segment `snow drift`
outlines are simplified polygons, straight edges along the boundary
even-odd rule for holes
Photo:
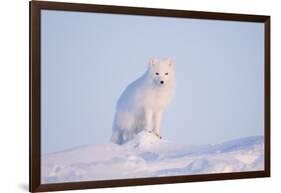
[[[220,144],[210,145],[188,146],[174,143],[158,138],[154,134],[142,131],[134,139],[121,146],[111,143],[96,145],[92,145],[80,147],[61,152],[44,155],[42,157],[42,162],[41,179],[42,183],[52,183],[99,180],[132,178],[151,177],[186,175],[196,174],[217,173],[264,170],[264,137],[260,136],[244,138]]]

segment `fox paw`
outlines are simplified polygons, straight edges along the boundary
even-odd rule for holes
[[[162,139],[162,136],[160,134],[153,132],[159,139]]]
[[[162,139],[162,136],[159,134],[153,131],[149,130],[148,131],[149,133],[153,133],[154,134],[160,139]]]

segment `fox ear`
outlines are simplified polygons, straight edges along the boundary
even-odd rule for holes
[[[169,67],[175,66],[175,63],[173,59],[169,58],[166,59],[168,62]]]
[[[151,58],[149,62],[149,67],[153,67],[153,65],[155,65],[158,61],[158,59],[156,58]]]

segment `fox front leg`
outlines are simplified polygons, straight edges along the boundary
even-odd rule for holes
[[[155,112],[154,117],[155,126],[153,130],[153,131],[155,134],[157,136],[161,139],[162,138],[160,134],[160,128],[163,112],[161,111],[156,113]]]
[[[152,123],[153,119],[153,113],[151,109],[147,109],[144,111],[145,115],[145,125],[144,129],[149,132],[152,132],[153,130],[153,123],[152,125],[153,121]]]

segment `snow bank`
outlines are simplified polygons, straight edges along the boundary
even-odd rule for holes
[[[262,136],[244,138],[220,144],[212,145],[188,146],[174,143],[161,139],[161,140],[152,133],[145,132],[141,132],[131,141],[121,146],[111,143],[80,147],[61,152],[44,155],[42,157],[42,166],[41,179],[42,183],[52,183],[99,180],[132,178],[181,175],[216,173],[264,170],[264,137]]]

